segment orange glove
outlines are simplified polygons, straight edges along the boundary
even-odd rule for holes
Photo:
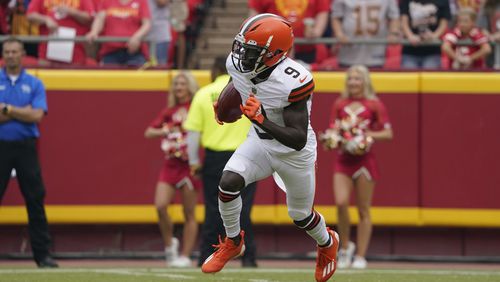
[[[218,119],[217,115],[218,109],[218,103],[216,100],[214,103],[213,101],[213,106],[215,119],[216,121],[219,125],[223,125],[224,123]]]
[[[244,115],[248,118],[253,122],[260,124],[264,122],[265,117],[263,114],[263,109],[261,105],[261,102],[252,94],[250,94],[250,96],[246,101],[244,106],[240,105],[240,108]]]

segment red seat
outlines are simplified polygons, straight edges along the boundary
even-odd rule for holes
[[[385,59],[384,69],[399,69],[401,65],[401,59],[402,45],[398,44],[396,45],[388,45],[386,49],[386,61]]]
[[[315,62],[319,64],[325,60],[329,57],[329,52],[328,47],[324,44],[317,44],[315,45],[316,53],[316,57]]]
[[[91,67],[95,67],[99,65],[98,64],[96,60],[92,58],[88,57],[86,57],[85,66]]]

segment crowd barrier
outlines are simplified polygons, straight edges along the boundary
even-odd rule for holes
[[[372,76],[376,91],[387,106],[394,131],[394,141],[375,144],[373,148],[378,159],[381,177],[374,194],[372,217],[375,225],[400,226],[435,226],[500,227],[500,175],[497,170],[500,153],[498,124],[500,99],[500,73],[428,72],[374,72]],[[46,205],[49,222],[53,224],[69,224],[156,223],[156,213],[153,203],[154,189],[162,159],[159,140],[147,140],[142,136],[145,128],[166,103],[167,90],[176,71],[51,70],[29,70],[44,81],[47,89],[49,112],[41,124],[42,136],[39,143],[41,163],[47,192]],[[252,215],[254,222],[261,224],[293,224],[287,214],[284,195],[269,178],[259,183]],[[327,126],[332,103],[343,88],[345,73],[335,72],[315,72],[316,89],[313,102],[312,124],[316,131],[323,131]],[[332,190],[332,165],[335,153],[325,151],[319,146],[315,209],[321,211],[329,225],[337,222]],[[15,180],[12,181],[0,207],[0,224],[25,224],[27,220],[24,204]],[[178,197],[170,209],[175,223],[183,221]],[[209,71],[192,71],[201,86],[210,82]],[[197,221],[203,222],[203,200],[201,193],[196,212]],[[353,221],[358,221],[354,205],[350,210]]]

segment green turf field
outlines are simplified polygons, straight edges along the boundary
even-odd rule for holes
[[[233,281],[244,282],[296,282],[315,281],[312,270],[307,269],[225,269],[220,273],[213,275],[202,274],[199,269],[121,268],[108,269],[84,268],[69,268],[50,270],[45,270],[17,268],[13,269],[0,269],[0,281],[5,282],[92,282],[96,281],[111,282],[134,282],[138,281],[145,282],[191,281],[195,282],[202,281],[217,281],[228,282]],[[500,271],[462,271],[440,270],[404,270],[370,269],[361,271],[347,270],[339,270],[330,281],[363,282],[461,282],[467,281],[496,282],[500,281]]]

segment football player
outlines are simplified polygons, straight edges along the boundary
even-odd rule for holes
[[[220,271],[229,260],[244,253],[244,231],[240,229],[240,213],[242,205],[240,190],[248,184],[277,174],[286,193],[288,213],[298,227],[302,229],[317,242],[316,281],[326,281],[334,274],[336,267],[336,259],[339,242],[337,233],[326,226],[323,216],[313,209],[315,186],[315,165],[317,154],[316,136],[310,124],[310,116],[314,83],[311,73],[298,63],[286,56],[293,45],[293,33],[290,23],[275,14],[259,14],[248,19],[244,22],[235,38],[226,66],[235,87],[240,94],[243,102],[241,108],[244,115],[253,123],[246,140],[235,152],[226,165],[219,186],[219,208],[227,236],[217,247],[216,251],[206,259],[202,267],[202,272],[211,273]]]

